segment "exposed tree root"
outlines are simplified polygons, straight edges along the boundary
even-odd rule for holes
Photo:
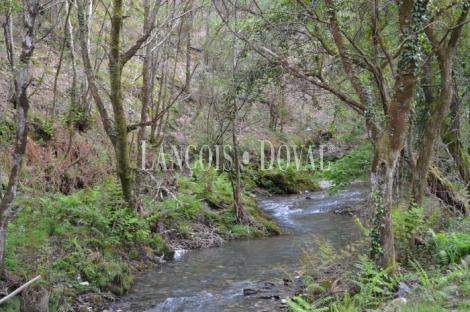
[[[453,213],[468,214],[467,204],[454,190],[450,182],[444,178],[437,168],[432,166],[429,170],[428,175],[427,182],[430,189],[431,193],[436,195]]]

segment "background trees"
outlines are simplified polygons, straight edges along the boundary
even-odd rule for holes
[[[395,263],[392,211],[397,194],[412,190],[409,203],[420,205],[430,177],[446,195],[442,199],[462,213],[467,213],[466,201],[457,195],[446,179],[468,191],[470,180],[468,149],[468,56],[464,53],[468,39],[468,1],[455,2],[418,0],[325,1],[162,1],[54,1],[41,5],[34,1],[22,4],[10,1],[0,3],[3,30],[1,71],[13,77],[0,82],[4,95],[0,128],[2,151],[14,152],[13,158],[2,152],[2,175],[12,174],[2,195],[0,232],[5,233],[7,217],[20,177],[26,186],[49,192],[57,190],[67,194],[98,184],[106,177],[119,176],[124,204],[134,209],[143,203],[146,196],[165,179],[175,179],[174,171],[163,178],[145,170],[141,141],[147,141],[154,150],[161,146],[206,144],[212,147],[230,143],[234,166],[231,171],[233,207],[237,222],[262,229],[244,210],[243,184],[267,182],[255,166],[240,167],[242,148],[250,152],[251,160],[261,157],[253,152],[255,139],[270,138],[277,144],[318,144],[329,140],[338,145],[369,141],[375,152],[369,168],[375,205],[372,227],[372,255],[380,266],[387,267]],[[34,102],[30,138],[26,149],[26,121],[29,100]],[[38,52],[33,56],[33,29],[38,35]],[[27,164],[21,176],[21,155],[27,152]],[[208,156],[191,154],[189,162],[201,157],[208,162]],[[159,157],[155,151],[149,154],[151,162]],[[214,176],[208,174],[208,192]],[[168,198],[178,189],[166,189]],[[25,30],[24,44],[17,39]],[[18,17],[29,16],[27,25]],[[39,11],[41,23],[33,23]],[[450,154],[454,162],[441,160]],[[144,179],[153,179],[152,186]]]
[[[255,51],[288,70],[294,75],[330,93],[364,117],[368,135],[375,151],[371,167],[371,180],[377,202],[372,240],[378,244],[371,250],[382,267],[393,265],[395,256],[391,213],[393,202],[392,194],[398,159],[403,148],[408,127],[409,116],[420,77],[436,54],[441,82],[438,100],[429,99],[429,117],[426,122],[423,138],[420,142],[416,166],[412,165],[414,199],[420,204],[432,155],[433,143],[439,132],[439,126],[450,105],[452,90],[451,68],[461,32],[467,21],[468,3],[439,9],[434,6],[428,8],[428,1],[402,1],[396,5],[387,1],[376,1],[355,3],[330,1],[321,2],[297,1],[290,3],[272,3],[256,2],[256,7],[237,5],[229,1],[223,2],[249,12],[262,26],[254,30],[255,35],[262,28],[268,28],[281,35],[276,38],[265,36],[262,41],[256,41],[248,36],[237,34],[241,39],[250,44]],[[437,24],[447,26],[439,27],[438,36],[434,29]],[[443,11],[449,12],[450,19],[441,15]]]

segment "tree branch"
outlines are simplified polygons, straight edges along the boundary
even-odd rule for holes
[[[455,48],[455,45],[456,46],[462,30],[464,26],[465,25],[470,22],[470,21],[465,19],[467,18],[469,12],[469,8],[467,7],[468,3],[468,0],[466,5],[465,3],[464,6],[460,16],[457,22],[457,25],[449,29],[451,32],[451,38],[450,38],[448,43],[447,48]]]
[[[342,63],[344,69],[349,78],[352,85],[363,106],[367,105],[365,94],[361,82],[357,76],[355,76],[354,71],[352,65],[352,61],[348,53],[345,45],[343,39],[342,33],[337,22],[335,13],[337,10],[332,1],[333,0],[325,0],[326,4],[328,8],[330,25],[330,30],[339,53]]]
[[[137,40],[135,44],[128,49],[125,53],[121,54],[120,58],[121,60],[121,67],[123,67],[135,54],[151,34],[153,30],[156,26],[155,24],[156,18],[157,15],[161,5],[161,0],[158,0],[155,5],[151,15],[149,18],[149,26],[148,28],[142,36]]]
[[[294,76],[298,77],[310,82],[315,85],[323,89],[328,91],[334,95],[347,104],[359,113],[364,113],[365,106],[363,104],[352,99],[337,89],[327,84],[326,84],[319,80],[305,74],[295,67],[291,65],[288,61],[284,59],[265,47],[263,48],[266,52],[273,57],[279,61],[277,62],[285,68],[289,70]]]

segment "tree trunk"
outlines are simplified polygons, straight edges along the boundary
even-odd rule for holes
[[[191,38],[193,25],[193,14],[192,10],[193,6],[193,0],[189,0],[186,4],[184,8],[184,13],[185,15],[183,19],[184,28],[184,32],[186,37],[186,54],[185,75],[185,79],[184,90],[187,94],[191,92],[190,84],[191,76]]]
[[[160,1],[157,0],[150,19],[151,24],[133,46],[130,47],[126,52],[121,54],[121,37],[123,20],[122,15],[123,7],[122,0],[113,0],[111,15],[111,26],[109,56],[109,66],[108,70],[110,82],[110,98],[114,115],[114,125],[111,124],[109,116],[96,84],[94,73],[92,68],[88,51],[88,45],[87,41],[88,27],[85,23],[85,15],[83,2],[78,0],[77,3],[79,27],[80,31],[80,40],[83,63],[94,101],[98,109],[105,130],[109,138],[113,145],[117,162],[117,172],[119,177],[124,198],[130,206],[133,206],[133,198],[132,194],[133,178],[129,152],[129,145],[127,139],[128,127],[122,97],[122,70],[124,66],[134,55],[151,34],[160,5]]]
[[[435,138],[438,136],[440,128],[438,125],[442,124],[444,117],[450,106],[453,91],[452,84],[452,64],[453,54],[448,56],[446,52],[446,56],[438,57],[441,74],[441,93],[437,102],[425,104],[431,104],[431,114],[425,125],[423,136],[419,146],[418,157],[416,161],[416,166],[412,178],[412,193],[416,204],[421,206],[424,189],[427,184],[427,175],[433,154]]]
[[[452,156],[458,170],[460,177],[465,184],[468,192],[470,192],[470,158],[465,147],[460,139],[459,140],[460,130],[455,128],[450,125],[451,121],[450,120],[444,123],[441,135],[443,141],[448,147],[449,151]]]
[[[24,25],[24,34],[22,48],[22,52],[19,59],[18,70],[14,72],[16,98],[18,105],[18,115],[16,135],[12,166],[6,191],[0,202],[0,279],[5,278],[5,252],[7,231],[8,219],[11,212],[12,204],[16,196],[18,181],[18,177],[21,167],[27,143],[28,118],[29,102],[27,91],[29,84],[29,70],[30,60],[33,54],[34,48],[34,29],[35,21],[38,11],[38,0],[30,0],[27,5],[25,12]]]
[[[152,51],[152,46],[149,42],[145,48],[145,55],[143,59],[141,97],[141,115],[140,117],[141,123],[148,122],[148,111],[153,101],[154,72],[155,70],[154,54]],[[142,147],[143,141],[146,141],[146,131],[147,127],[144,125],[140,127],[138,133],[137,174],[136,176],[135,191],[134,195],[136,199],[140,194],[142,186],[142,179],[143,179],[141,170],[145,165],[143,162],[143,157],[145,152]],[[144,22],[143,31],[145,32],[150,23],[150,0],[145,0],[144,5]]]
[[[468,212],[467,205],[463,199],[458,196],[455,192],[451,182],[450,182],[444,178],[439,170],[435,167],[431,166],[429,169],[429,173],[427,179],[427,183],[430,187],[431,193],[435,194],[436,197],[443,201],[446,206],[450,209],[452,213],[456,213],[466,215]]]
[[[240,169],[240,164],[238,143],[238,139],[236,133],[235,118],[232,122],[232,139],[234,158],[233,156],[234,161],[235,179],[235,183],[233,183],[233,192],[234,204],[236,212],[237,220],[241,222],[246,222],[246,215],[241,198],[241,192]]]
[[[407,132],[407,121],[417,79],[417,69],[419,65],[415,59],[415,55],[419,54],[419,35],[415,31],[420,29],[425,10],[424,4],[420,1],[407,0],[400,3],[399,10],[399,18],[402,34],[406,41],[399,62],[399,74],[396,78],[394,88],[385,126],[375,141],[375,152],[372,167],[371,181],[376,204],[376,212],[371,235],[371,255],[380,267],[387,268],[395,265],[395,257],[392,215],[394,174],[399,156],[404,144],[404,140]]]
[[[429,85],[424,88],[425,94],[426,104],[430,106],[430,116],[426,123],[423,135],[423,139],[420,143],[418,156],[415,169],[413,173],[412,192],[416,204],[421,205],[424,188],[426,184],[427,176],[432,157],[435,139],[439,134],[440,127],[452,102],[453,96],[453,84],[452,77],[453,59],[457,50],[456,46],[464,24],[468,15],[468,8],[464,7],[455,26],[452,30],[445,38],[450,38],[444,42],[437,38],[432,25],[425,26],[425,32],[430,41],[437,47],[437,58],[439,66],[440,74],[439,98],[434,102],[432,89]]]
[[[120,180],[124,199],[131,205],[133,201],[132,192],[132,169],[130,163],[128,138],[127,133],[127,121],[122,98],[122,71],[123,65],[120,52],[121,45],[122,15],[123,8],[122,5],[122,0],[113,0],[111,23],[109,63],[110,97],[114,115],[115,131],[112,135],[115,135],[115,143],[114,147],[117,161],[117,170]]]
[[[114,147],[115,144],[115,135],[113,135],[114,131],[103,101],[100,95],[98,87],[96,83],[92,65],[89,54],[89,33],[88,22],[85,18],[86,14],[83,2],[86,0],[76,0],[78,16],[79,34],[79,39],[80,43],[82,60],[84,69],[91,94],[98,110],[104,129]]]
[[[454,91],[453,101],[452,102],[450,115],[443,121],[441,132],[441,139],[446,145],[455,163],[461,179],[465,185],[468,193],[470,190],[470,158],[466,148],[462,143],[461,136],[461,122],[460,118],[462,113],[461,108],[462,105],[461,100],[470,89],[470,88],[467,88],[463,95],[459,96],[457,92]]]

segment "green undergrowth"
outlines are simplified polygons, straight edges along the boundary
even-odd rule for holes
[[[331,312],[376,311],[426,312],[431,311],[470,311],[470,217],[451,217],[440,211],[426,199],[424,208],[413,205],[398,204],[394,207],[393,214],[396,243],[396,250],[399,262],[392,273],[391,269],[382,270],[375,266],[364,251],[340,252],[318,238],[311,241],[318,246],[313,254],[311,249],[304,249],[309,261],[303,268],[310,278],[306,281],[307,288],[303,295],[292,298],[289,302],[290,311],[301,312],[327,311]],[[417,236],[421,244],[411,249],[409,243]],[[337,263],[345,263],[343,270],[337,270]],[[399,297],[405,298],[407,303],[403,303]],[[346,263],[355,258],[354,264]],[[406,253],[405,257],[400,257],[399,253]],[[313,274],[308,268],[314,268]],[[367,246],[366,240],[363,246]]]
[[[332,182],[333,186],[328,189],[329,194],[345,188],[348,185],[355,181],[366,181],[369,179],[370,169],[370,165],[372,161],[373,155],[372,147],[369,145],[364,145],[356,149],[352,150],[328,166],[325,165],[325,169],[317,172],[316,174],[318,178],[326,179]]]
[[[292,163],[287,171],[278,169],[263,171],[249,167],[242,168],[242,206],[255,222],[244,224],[238,221],[234,207],[232,187],[233,173],[218,171],[213,168],[204,171],[202,166],[194,166],[191,176],[175,175],[176,189],[166,190],[158,199],[150,193],[142,196],[139,212],[129,209],[123,201],[119,183],[112,177],[93,187],[83,189],[70,195],[53,192],[35,194],[34,190],[25,190],[15,201],[15,216],[9,224],[8,232],[6,262],[8,271],[27,280],[40,274],[43,278],[40,282],[51,291],[50,311],[56,311],[59,306],[67,306],[73,310],[79,302],[78,294],[91,293],[111,293],[117,295],[123,294],[131,285],[134,272],[149,265],[172,259],[173,251],[169,246],[174,244],[188,248],[210,247],[230,239],[282,233],[272,218],[259,209],[252,189],[266,186],[270,192],[282,193],[297,192],[304,189],[320,190],[310,171],[296,171]],[[15,298],[1,308],[16,310],[18,302]],[[256,224],[262,224],[267,231],[262,231]]]
[[[428,234],[426,238],[426,244],[424,248],[415,252],[415,258],[409,261],[407,265],[406,281],[410,286],[410,290],[407,294],[407,304],[399,308],[398,311],[409,312],[420,311],[470,311],[470,259],[466,258],[470,253],[470,218],[453,217],[448,219],[445,228],[428,229]]]
[[[226,239],[257,236],[267,234],[249,225],[240,224],[236,219],[236,214],[233,208],[233,198],[232,185],[230,173],[226,172],[219,172],[212,168],[206,170],[196,167],[193,172],[192,176],[179,176],[177,182],[179,189],[175,199],[171,199],[165,202],[173,207],[177,207],[179,200],[183,202],[188,198],[192,199],[189,208],[183,221],[190,221],[191,217],[200,216],[202,215],[206,223],[215,228],[220,235]],[[248,193],[242,192],[242,203],[245,210],[257,221],[264,225],[268,232],[272,234],[278,234],[281,232],[279,227],[275,223],[272,218],[265,214],[257,205],[255,198],[250,197]],[[181,216],[174,216],[180,219]]]
[[[271,193],[278,194],[297,194],[304,191],[320,191],[323,189],[318,185],[318,180],[315,176],[315,171],[311,165],[297,164],[294,162],[285,163],[282,159],[270,168],[261,168],[258,166],[246,166],[242,172],[242,179],[249,190],[258,187],[266,190]]]
[[[147,220],[123,205],[118,184],[111,182],[94,188],[83,190],[68,196],[57,193],[48,194],[42,197],[24,197],[17,200],[17,217],[9,224],[8,231],[6,261],[9,272],[15,275],[30,278],[40,274],[47,287],[51,289],[56,302],[51,302],[52,307],[67,298],[69,303],[73,304],[74,293],[92,291],[108,291],[119,295],[128,289],[132,281],[132,272],[138,268],[138,262],[158,261],[158,257],[169,256],[171,252],[159,235],[151,231]]]
[[[195,169],[192,176],[177,176],[178,191],[158,201],[148,196],[142,196],[143,209],[138,212],[129,209],[123,202],[119,184],[114,180],[68,195],[57,193],[48,193],[41,196],[20,196],[16,202],[16,217],[9,223],[7,245],[7,268],[10,273],[28,279],[40,274],[43,278],[42,283],[50,289],[52,294],[50,303],[51,311],[65,302],[72,307],[78,301],[76,294],[91,292],[110,292],[119,296],[128,289],[133,280],[133,272],[153,263],[160,263],[173,258],[173,251],[166,243],[181,241],[186,248],[210,247],[211,243],[199,246],[197,242],[220,238],[218,242],[229,239],[281,233],[273,220],[259,209],[255,199],[246,194],[242,195],[244,209],[258,222],[265,225],[266,233],[250,225],[239,224],[233,206],[233,197],[229,173],[212,170],[204,171]],[[9,303],[5,308],[17,306],[17,299]],[[163,237],[159,233],[172,233]]]

